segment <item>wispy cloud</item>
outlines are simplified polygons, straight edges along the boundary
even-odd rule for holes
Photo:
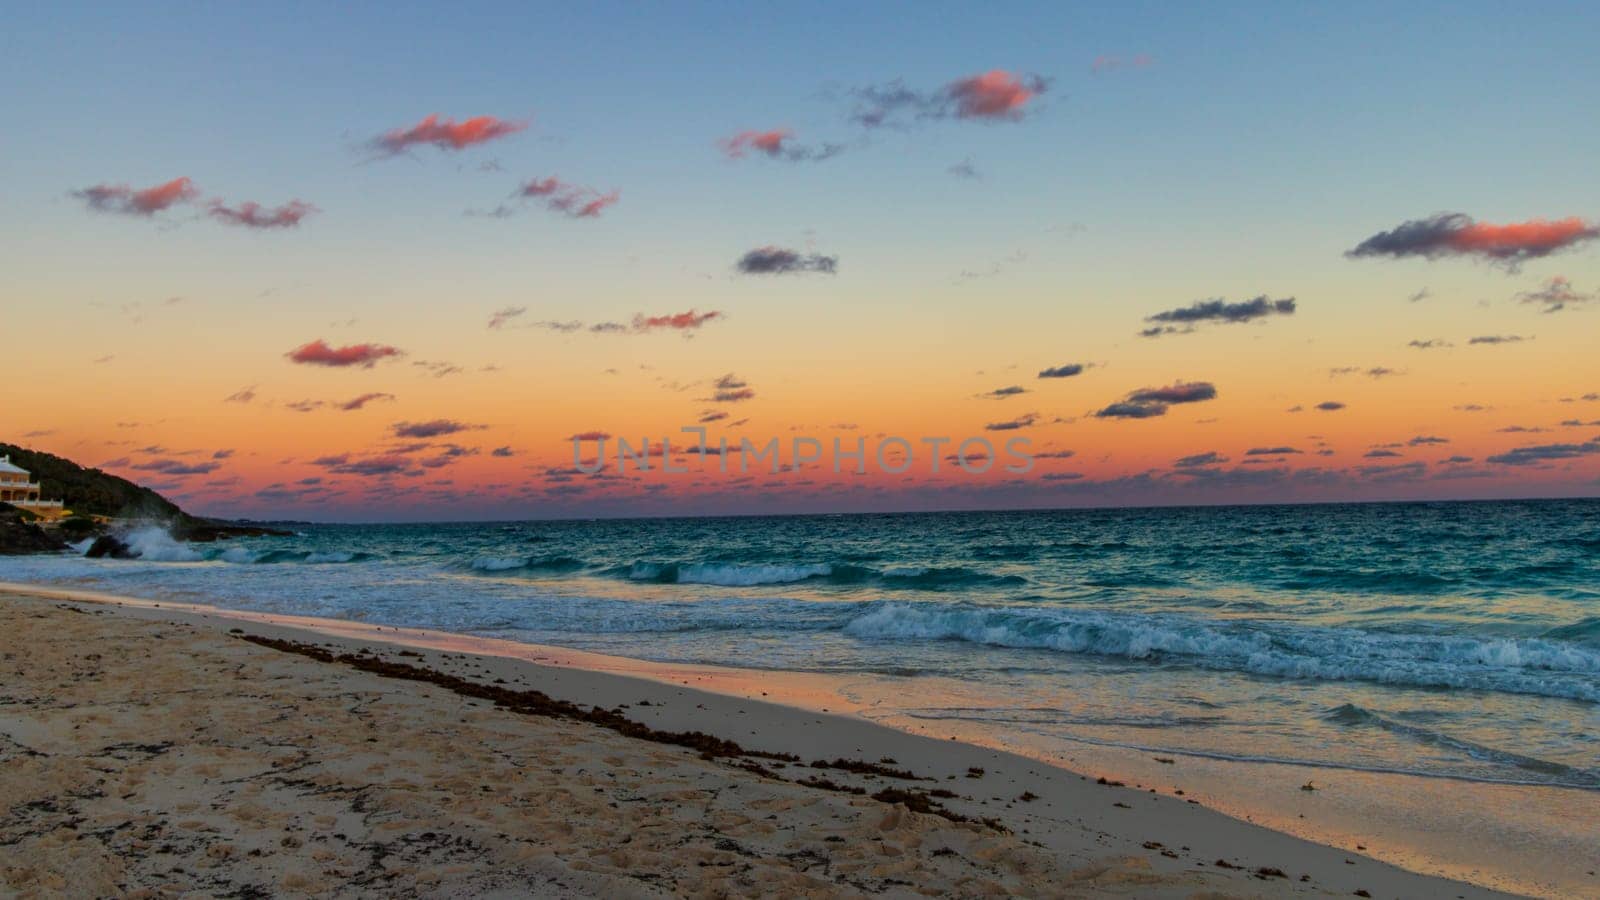
[[[1517,294],[1515,299],[1520,303],[1542,305],[1546,314],[1563,310],[1570,306],[1580,305],[1596,300],[1598,294],[1581,292],[1575,289],[1567,277],[1558,275],[1551,278],[1538,289]]]
[[[705,399],[710,402],[723,403],[732,403],[746,401],[755,398],[755,392],[744,379],[730,373],[716,380],[713,385],[715,390],[712,396]]]
[[[1488,335],[1473,337],[1467,342],[1471,345],[1493,345],[1517,343],[1530,339],[1520,335]]]
[[[1018,430],[1030,427],[1040,419],[1036,413],[1028,413],[1014,419],[997,422],[985,423],[984,430],[989,431],[1000,432]]]
[[[314,205],[295,199],[275,209],[267,209],[254,202],[244,202],[235,207],[230,207],[219,200],[213,201],[208,208],[208,213],[222,223],[253,229],[276,229],[297,227],[304,218],[319,211]]]
[[[1140,53],[1128,57],[1112,54],[1104,54],[1096,56],[1091,62],[1090,67],[1091,72],[1095,74],[1102,74],[1126,68],[1142,69],[1154,65],[1154,59],[1150,54]]]
[[[729,159],[742,159],[753,152],[769,158],[795,162],[814,162],[829,159],[844,151],[845,145],[834,143],[811,145],[796,143],[792,130],[785,128],[762,131],[745,130],[718,141],[719,148]]]
[[[350,400],[337,404],[338,408],[343,411],[357,411],[363,409],[369,404],[375,402],[396,400],[392,393],[378,392],[369,392],[358,396]]]
[[[487,327],[491,329],[499,329],[512,320],[523,315],[527,312],[527,307],[506,307],[494,312],[489,319]]]
[[[982,180],[983,176],[970,157],[948,167],[945,172],[957,178],[969,180]]]
[[[616,190],[602,192],[593,188],[565,182],[553,176],[531,180],[523,184],[513,196],[525,200],[541,200],[549,210],[575,218],[598,218],[605,209],[620,201],[620,192]]]

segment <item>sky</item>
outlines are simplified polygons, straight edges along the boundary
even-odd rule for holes
[[[1,361],[0,437],[149,484],[196,513],[233,517],[371,521],[1573,496],[1600,495],[1600,119],[1594,4],[1210,4],[1189,10],[1157,4],[607,4],[344,4],[91,6],[70,3],[11,8],[1,40],[0,297],[9,340]],[[684,473],[616,465],[617,439],[671,448]],[[728,458],[683,454],[689,426],[736,448]],[[781,472],[736,452],[780,440]],[[822,459],[793,466],[797,438]]]

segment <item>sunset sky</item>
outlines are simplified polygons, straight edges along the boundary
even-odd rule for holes
[[[146,483],[200,514],[347,521],[1600,495],[1600,58],[1595,4],[1547,5],[1531,20],[1514,5],[1008,5],[717,4],[470,4],[449,14],[401,5],[13,7],[0,40],[5,136],[0,142],[0,294],[5,308],[0,437]],[[801,472],[725,474],[690,457],[690,474],[574,473],[571,435],[598,432],[653,444],[703,420],[714,440],[816,438],[830,451]],[[1031,441],[1031,473],[931,471],[924,436]],[[832,473],[832,440],[874,448],[888,434],[918,445],[909,472]]]

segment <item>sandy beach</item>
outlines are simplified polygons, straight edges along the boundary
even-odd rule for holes
[[[111,895],[521,896],[1002,895],[1483,897],[1498,895],[1243,823],[1169,793],[1098,781],[991,749],[896,732],[846,715],[820,715],[749,698],[653,679],[575,668],[571,659],[536,662],[395,643],[370,626],[292,627],[250,617],[106,600],[8,592],[0,596],[0,844],[8,848],[0,875],[6,893],[24,897]]]

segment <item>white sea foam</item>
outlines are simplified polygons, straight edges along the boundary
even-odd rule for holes
[[[679,567],[677,579],[679,583],[725,586],[750,586],[799,582],[810,578],[826,576],[832,574],[832,566],[825,564],[803,565],[746,565],[724,564],[692,564]]]
[[[177,541],[165,528],[155,525],[147,525],[136,528],[121,538],[141,560],[156,562],[199,562],[205,559],[203,554],[191,548],[188,544]]]
[[[243,547],[230,547],[221,553],[217,558],[226,562],[244,564],[253,563],[259,558],[257,554]]]
[[[472,569],[482,571],[503,571],[526,567],[528,560],[523,557],[477,557],[470,565]]]
[[[1600,699],[1600,652],[1574,645],[1533,638],[1524,639],[1377,633],[1347,628],[1299,628],[1258,623],[1236,628],[1172,616],[1131,615],[1089,610],[987,608],[972,605],[940,606],[887,602],[852,620],[844,630],[854,637],[889,640],[957,640],[995,646],[1139,659],[1170,659],[1200,668],[1295,679],[1361,681],[1416,687],[1444,687],[1509,692],[1591,701]]]

